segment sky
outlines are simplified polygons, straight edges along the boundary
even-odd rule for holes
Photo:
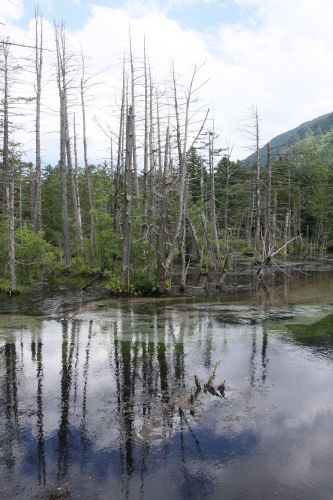
[[[131,0],[123,2],[116,0],[40,0],[39,4],[45,18],[45,45],[54,50],[52,27],[53,20],[65,21],[70,46],[74,54],[83,51],[90,72],[96,76],[90,94],[88,137],[91,161],[100,161],[107,156],[107,136],[101,131],[108,126],[115,127],[116,122],[114,109],[118,103],[122,55],[128,46],[128,25],[131,27],[134,51],[137,61],[141,57],[144,36],[156,81],[162,82],[170,78],[170,66],[173,59],[179,80],[185,84],[190,80],[194,65],[202,66],[198,75],[198,84],[208,80],[200,91],[198,98],[203,109],[210,108],[210,119],[218,135],[221,147],[231,147],[235,159],[247,156],[252,143],[245,130],[248,119],[248,109],[254,105],[259,107],[261,138],[262,145],[273,137],[319,115],[331,112],[333,107],[333,31],[330,23],[333,18],[333,2],[329,0],[190,0],[145,1]],[[33,42],[34,0],[0,0],[0,36],[10,36],[11,40],[27,43]],[[56,161],[58,148],[56,133],[58,125],[56,91],[50,77],[44,83],[43,163]],[[29,157],[33,149],[32,137],[25,140],[25,154]],[[51,52],[48,63],[52,69]],[[23,120],[22,131],[27,127]]]

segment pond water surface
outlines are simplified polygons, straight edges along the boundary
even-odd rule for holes
[[[109,300],[85,304],[62,316],[42,317],[3,314],[0,318],[0,498],[171,499],[276,499],[333,499],[333,273],[321,271],[277,286],[270,296],[248,292],[213,298]],[[225,379],[224,398],[217,388]],[[215,389],[205,392],[204,383]],[[202,390],[196,390],[195,375]]]

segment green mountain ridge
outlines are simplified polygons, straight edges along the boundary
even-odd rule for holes
[[[311,138],[317,138],[320,142],[328,135],[333,135],[333,112],[320,116],[312,120],[303,123],[295,128],[278,135],[270,141],[271,149],[273,156],[276,157],[282,154],[287,150]],[[261,164],[267,163],[267,144],[260,149],[260,160]],[[243,160],[242,163],[253,163],[256,157],[255,153],[253,153]]]

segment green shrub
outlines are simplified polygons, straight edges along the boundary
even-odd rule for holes
[[[53,262],[55,255],[52,245],[43,239],[43,231],[35,233],[29,229],[17,229],[15,233],[15,254],[17,281],[22,284],[29,284],[37,277],[41,270]],[[1,238],[0,239],[0,261],[5,264],[2,267],[2,278],[8,278],[8,268],[7,264],[8,260],[8,221],[4,220],[0,223]]]

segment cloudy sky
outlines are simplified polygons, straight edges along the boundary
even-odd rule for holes
[[[170,73],[170,61],[174,60],[180,78],[184,83],[189,80],[194,65],[205,63],[199,75],[199,81],[210,80],[201,90],[199,103],[214,110],[214,121],[220,144],[233,146],[233,156],[241,158],[247,155],[248,139],[242,128],[247,119],[247,111],[251,105],[257,105],[261,119],[262,144],[276,135],[314,117],[333,111],[333,32],[331,24],[333,17],[333,2],[329,0],[199,0],[138,1],[96,0],[94,4],[88,0],[40,0],[39,4],[46,19],[45,45],[53,49],[52,20],[64,20],[74,52],[80,45],[87,58],[87,63],[99,84],[91,89],[89,140],[92,161],[100,161],[106,154],[106,138],[97,126],[96,121],[106,126],[109,119],[112,125],[112,107],[117,102],[122,53],[126,49],[128,28],[130,23],[133,38],[134,52],[138,59],[142,54],[142,42],[144,33],[155,76],[159,81],[167,78]],[[33,41],[33,22],[34,0],[0,0],[0,32],[2,36],[10,36],[12,41]],[[57,106],[50,76],[45,84],[44,105],[49,114],[44,116],[44,162],[56,160],[57,140],[53,133],[57,122],[51,111]],[[25,148],[28,156],[33,147],[26,139]]]

